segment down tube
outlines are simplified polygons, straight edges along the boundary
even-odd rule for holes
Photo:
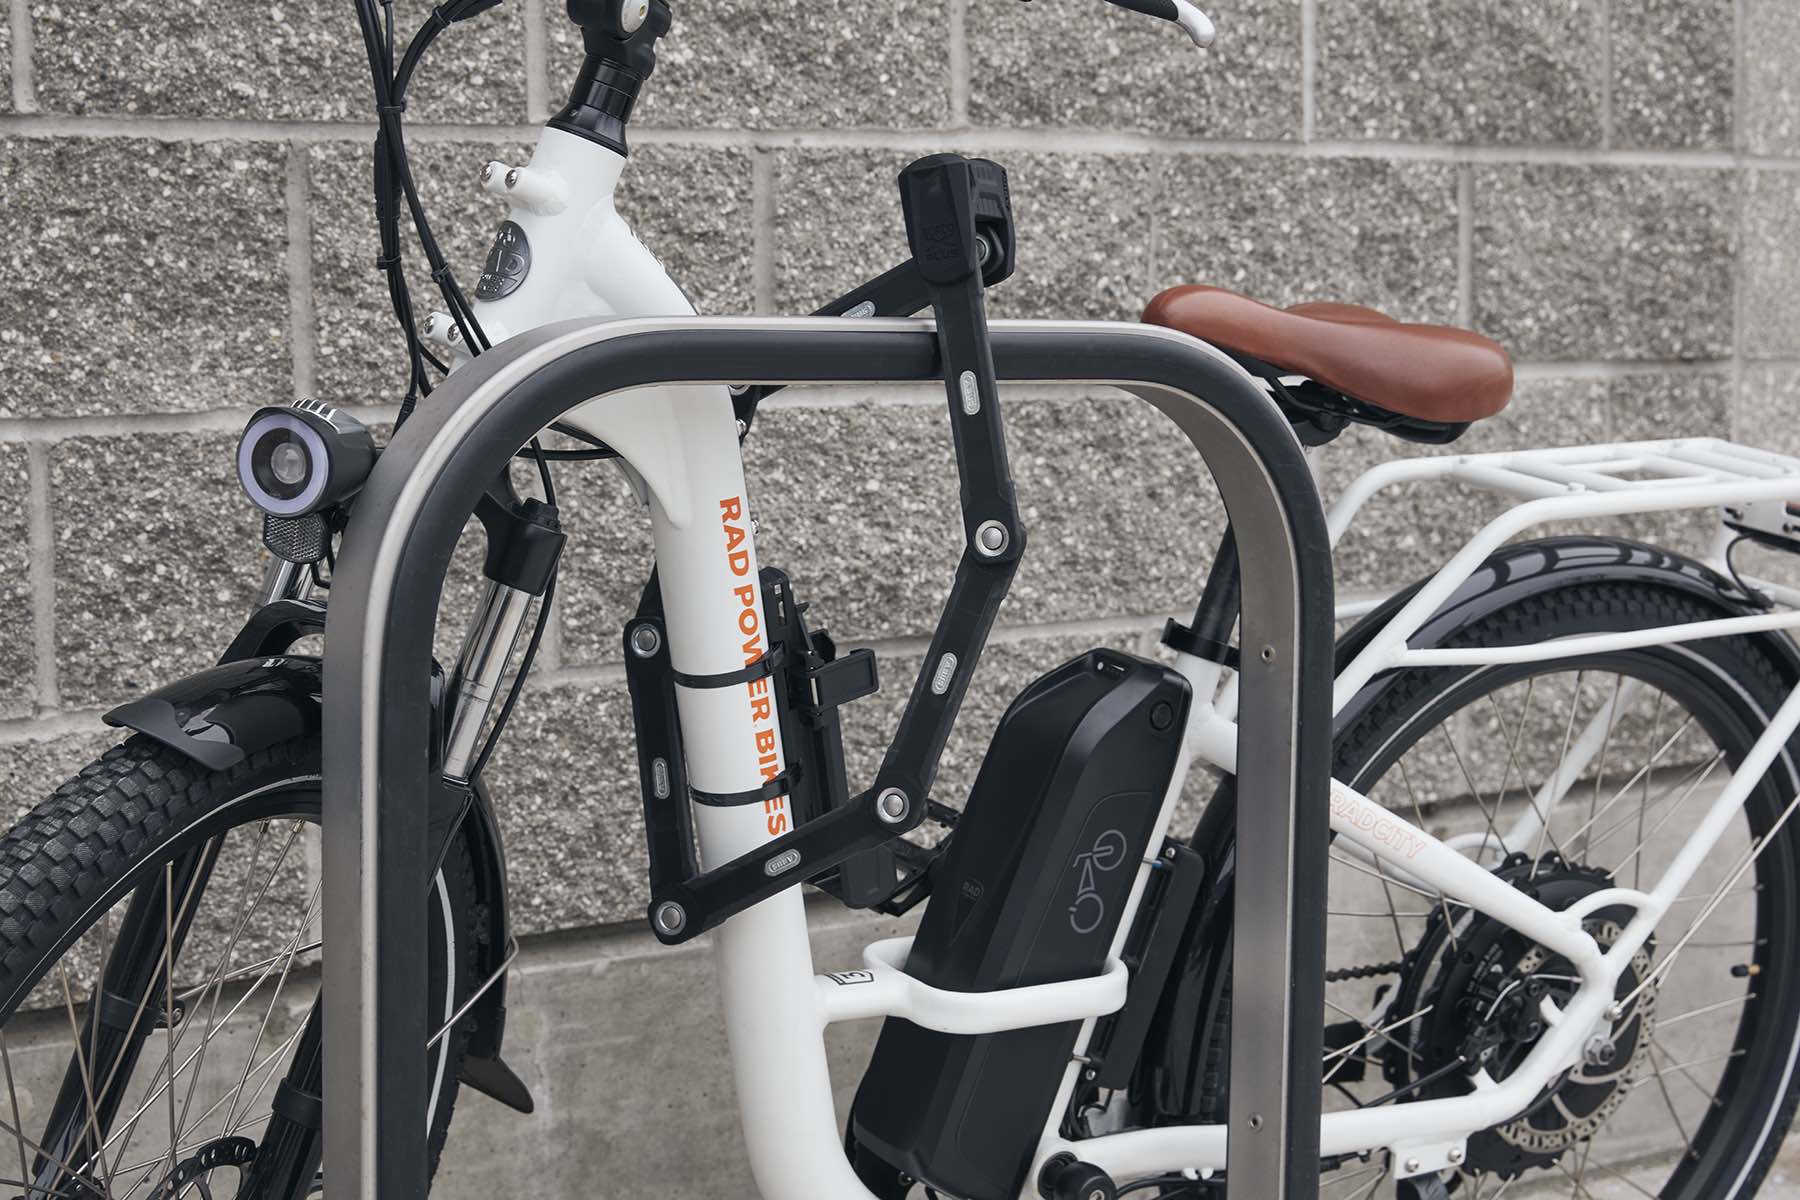
[[[848,1164],[840,1143],[815,992],[814,969],[801,889],[795,886],[732,918],[714,932],[720,1001],[728,1037],[748,1155],[759,1191],[772,1200],[869,1200]],[[677,525],[653,494],[651,515],[672,660],[685,674],[720,674],[739,670],[767,650],[749,499],[746,495],[735,422],[727,402],[718,419],[684,426],[678,452],[686,458],[693,520]],[[726,793],[753,789],[783,765],[777,725],[765,697],[759,705],[754,683],[719,689],[676,690],[691,779],[698,790]],[[764,803],[731,807],[693,806],[703,866],[716,866],[756,849],[793,826],[785,796]]]

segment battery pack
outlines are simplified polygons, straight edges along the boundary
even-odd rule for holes
[[[1002,718],[945,856],[934,869],[931,898],[906,964],[907,974],[940,989],[975,993],[1094,976],[1104,968],[1175,766],[1192,692],[1181,675],[1154,663],[1111,650],[1094,650],[1036,680],[1015,700]],[[886,1021],[852,1109],[852,1133],[861,1152],[961,1200],[1008,1200],[1019,1195],[1079,1031],[1079,1021],[974,1037],[942,1034],[894,1017]]]

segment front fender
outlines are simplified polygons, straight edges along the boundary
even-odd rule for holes
[[[322,664],[315,656],[279,655],[235,659],[185,677],[111,710],[102,719],[108,725],[137,732],[181,753],[209,771],[228,770],[255,754],[288,740],[318,736],[321,728]],[[470,793],[442,786],[435,801],[432,826],[446,834],[453,824],[469,845],[482,928],[474,953],[478,984],[502,971],[510,946],[505,867],[499,826],[486,790],[478,782]],[[533,1104],[528,1090],[499,1058],[505,1018],[505,979],[501,977],[479,998],[468,1014],[474,1023],[462,1072],[464,1082],[510,1106],[529,1113]],[[305,612],[272,605],[254,618],[233,647],[250,648],[311,631]],[[434,747],[440,746],[445,689],[435,667],[432,690]]]
[[[229,770],[257,752],[286,741],[318,734],[321,726],[321,661],[313,657],[279,656],[223,663],[165,686],[107,712],[102,719],[106,725],[133,730],[180,752],[211,771]]]

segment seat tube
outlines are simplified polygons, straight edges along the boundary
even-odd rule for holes
[[[801,888],[797,885],[734,917],[713,932],[721,1006],[729,1040],[744,1132],[755,1177],[762,1195],[792,1200],[856,1200],[869,1197],[850,1169],[838,1137]],[[664,614],[673,664],[684,675],[712,675],[738,671],[770,650],[760,592],[752,510],[745,485],[734,416],[725,401],[722,415],[683,425],[681,448],[691,489],[686,522],[680,524],[654,495],[651,512]],[[676,688],[689,776],[695,788],[724,794],[756,788],[785,765],[767,679],[718,689]],[[786,796],[731,808],[695,805],[696,836],[703,869],[749,853],[792,828],[793,814]]]

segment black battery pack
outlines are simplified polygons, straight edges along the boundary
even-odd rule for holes
[[[1093,976],[1103,969],[1174,768],[1192,692],[1182,676],[1157,664],[1111,650],[1093,650],[1036,680],[1004,714],[945,856],[934,869],[931,897],[905,967],[909,975],[940,989],[975,993]],[[895,1018],[886,1021],[852,1109],[852,1133],[861,1153],[962,1200],[1008,1200],[1019,1195],[1080,1027],[1078,1022],[978,1036],[947,1035]]]

